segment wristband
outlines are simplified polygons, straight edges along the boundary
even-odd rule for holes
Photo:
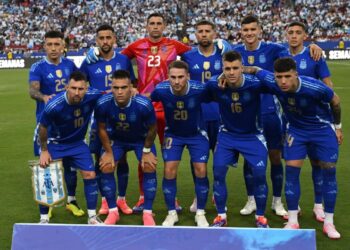
[[[334,124],[335,129],[342,129],[342,124],[340,123],[338,124]]]
[[[151,152],[151,148],[149,148],[143,147],[143,151],[142,149],[143,153],[150,153]]]

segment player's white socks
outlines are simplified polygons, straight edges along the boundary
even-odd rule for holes
[[[318,204],[320,203],[315,203],[314,205],[314,209],[323,209],[323,207],[322,203]]]
[[[324,224],[334,224],[333,217],[334,217],[334,213],[325,213],[325,217]]]
[[[227,219],[227,214],[225,213],[219,213],[218,216],[219,216],[223,219]]]
[[[152,214],[152,210],[148,210],[145,209],[144,208],[143,213],[147,213]]]
[[[279,197],[273,196],[272,203],[273,204],[275,204],[277,202],[281,202],[281,197]]]
[[[298,212],[300,211],[296,210],[288,210],[288,223],[294,224],[298,224]]]
[[[95,210],[89,209],[88,210],[88,216],[91,217],[96,216],[96,210],[94,209]]]
[[[203,209],[197,209],[196,214],[205,214],[205,210]]]
[[[144,199],[144,197],[145,196],[141,195],[139,196],[139,200]]]
[[[117,200],[125,200],[125,196],[119,196],[118,195]]]
[[[48,214],[40,214],[40,220],[45,220],[49,221],[49,217]]]
[[[114,207],[116,208],[110,208],[109,211],[110,212],[118,211],[118,207]]]
[[[250,201],[254,200],[255,202],[255,200],[254,196],[248,196],[248,201]]]
[[[74,196],[68,196],[67,199],[67,203],[71,203],[72,201],[76,201],[76,197]]]

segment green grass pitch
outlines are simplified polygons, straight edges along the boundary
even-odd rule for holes
[[[22,222],[37,223],[39,219],[39,213],[38,208],[33,199],[31,184],[31,172],[27,164],[28,160],[33,159],[32,148],[32,140],[34,125],[34,116],[35,102],[28,96],[28,70],[1,70],[0,87],[0,179],[0,249],[11,249],[12,230],[14,223]],[[322,235],[322,224],[315,221],[312,214],[313,198],[313,190],[311,176],[311,169],[309,163],[305,163],[302,172],[302,194],[300,204],[303,212],[300,222],[301,228],[315,228],[317,233],[317,249],[348,249],[350,234],[349,220],[350,202],[348,195],[349,182],[350,150],[350,120],[349,116],[350,110],[350,92],[349,77],[350,61],[341,61],[329,62],[336,91],[341,98],[344,142],[340,149],[340,156],[337,175],[338,181],[338,196],[336,208],[335,223],[343,238],[335,242]],[[239,211],[245,203],[246,197],[242,174],[242,164],[237,168],[230,169],[227,179],[229,195],[228,200],[228,221],[230,227],[255,227],[253,215],[244,217],[239,215]],[[179,225],[189,225],[194,226],[194,214],[189,212],[189,207],[192,201],[194,193],[192,178],[190,174],[188,155],[185,150],[182,163],[179,169],[178,184],[178,197],[181,204],[184,208],[184,212],[180,216]],[[127,194],[127,199],[130,206],[134,205],[138,198],[137,165],[133,153],[129,153],[130,176]],[[163,165],[161,159],[158,168],[158,189],[154,209],[157,224],[160,225],[166,214],[166,210],[161,187]],[[87,217],[75,218],[62,207],[56,207],[54,211],[54,216],[50,223],[72,223],[83,224],[87,223]],[[272,228],[282,228],[284,221],[271,213],[271,195],[267,204],[266,215]],[[126,224],[141,225],[142,220],[140,215],[122,215],[119,224]],[[209,198],[207,205],[207,219],[211,222],[216,215],[215,209]],[[82,182],[80,177],[77,193],[79,203],[85,210],[85,204],[83,196]],[[212,156],[209,161],[209,177],[212,181]],[[271,190],[270,179],[269,184]]]

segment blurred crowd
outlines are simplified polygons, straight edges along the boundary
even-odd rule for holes
[[[310,40],[319,41],[337,39],[350,40],[350,0],[334,0],[330,1],[318,0],[284,0],[243,1],[229,0],[176,0],[172,1],[158,0],[65,0],[32,0],[12,1],[1,0],[0,5],[0,50],[5,52],[10,48],[16,52],[26,52],[41,49],[42,40],[46,31],[53,29],[60,30],[65,34],[67,47],[71,50],[89,47],[94,44],[95,30],[100,24],[109,23],[115,28],[118,39],[118,46],[122,47],[146,35],[145,26],[146,18],[150,13],[157,12],[163,13],[167,21],[166,36],[187,42],[192,44],[196,43],[194,33],[194,24],[201,19],[211,19],[217,26],[218,36],[234,43],[240,43],[240,36],[239,32],[241,19],[248,14],[255,14],[261,19],[263,30],[263,39],[281,43],[284,39],[284,29],[286,24],[295,20],[307,23]]]

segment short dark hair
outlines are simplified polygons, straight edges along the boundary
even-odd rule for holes
[[[302,27],[302,28],[306,33],[307,31],[307,26],[302,22],[298,21],[294,21],[290,23],[287,25],[287,28],[294,27],[292,26],[297,26]]]
[[[125,70],[117,70],[113,72],[112,79],[129,79],[130,81],[130,75],[129,71]]]
[[[259,17],[257,17],[253,15],[248,15],[244,17],[241,22],[241,26],[245,24],[248,24],[256,22],[260,27],[260,22],[258,18]]]
[[[168,71],[170,71],[171,68],[184,69],[186,69],[184,70],[188,73],[189,72],[189,68],[187,63],[183,61],[176,60],[176,61],[171,62],[168,67]]]
[[[291,70],[297,71],[296,70],[296,62],[290,57],[285,57],[277,59],[274,63],[274,71],[280,73],[287,72]]]
[[[75,71],[73,72],[72,72],[69,78],[69,80],[73,80],[72,79],[76,81],[82,81],[87,82],[87,78],[85,74],[83,72],[79,71]]]
[[[216,25],[212,22],[208,20],[202,19],[204,20],[201,20],[195,24],[195,27],[197,30],[198,26],[203,25],[210,25],[214,31],[216,29]]]
[[[223,62],[224,61],[232,62],[238,60],[241,62],[242,62],[242,57],[240,53],[236,51],[231,51],[224,53],[224,54],[222,58]]]
[[[113,34],[115,32],[113,27],[111,25],[107,24],[103,24],[101,25],[97,28],[96,33],[97,33],[103,30],[108,30],[112,31]]]
[[[162,18],[164,23],[165,23],[165,19],[163,15],[159,13],[154,13],[150,14],[147,18],[147,24],[151,18],[154,17],[158,17]]]
[[[47,38],[61,38],[63,41],[64,37],[64,36],[62,32],[56,30],[52,30],[47,32],[46,32],[44,36],[45,40]]]

